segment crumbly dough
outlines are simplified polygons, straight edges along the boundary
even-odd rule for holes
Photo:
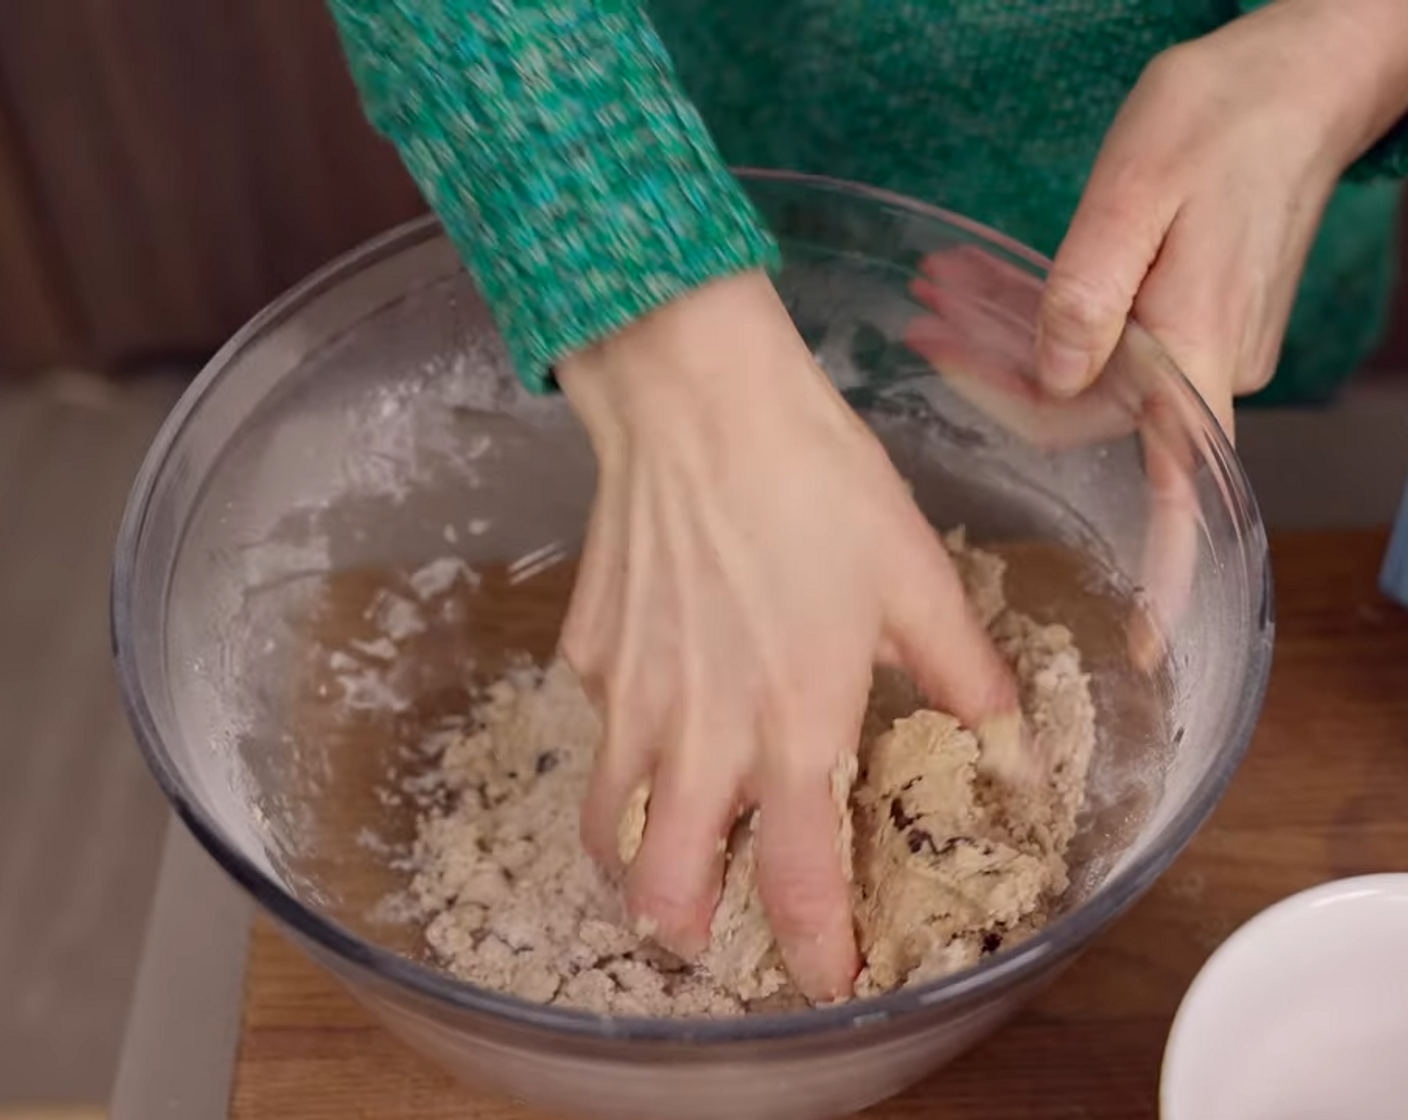
[[[731,837],[726,877],[707,953],[691,967],[632,930],[617,890],[579,846],[578,815],[600,729],[596,715],[569,669],[556,662],[542,671],[525,668],[494,685],[476,713],[476,730],[449,743],[430,779],[443,796],[419,821],[411,900],[433,954],[453,975],[526,999],[607,1014],[659,1016],[724,1016],[799,1005],[769,930],[755,884],[752,821],[744,819]],[[864,961],[856,995],[873,995],[956,972],[1038,930],[1068,884],[1064,855],[1074,833],[1094,737],[1091,693],[1068,629],[1039,623],[1005,608],[1002,559],[966,545],[960,532],[946,537],[973,604],[1018,676],[1032,747],[1045,772],[1038,781],[1015,781],[999,756],[1012,728],[981,738],[948,715],[923,709],[915,691],[896,674],[878,674],[858,758],[836,773],[833,789],[844,808],[839,846],[852,878],[858,938]],[[642,788],[633,799],[619,838],[626,857],[638,847],[649,793]]]

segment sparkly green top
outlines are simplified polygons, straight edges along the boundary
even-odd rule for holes
[[[891,189],[969,215],[1049,255],[1057,248],[1107,127],[1148,60],[1170,45],[1207,33],[1262,0],[652,0],[647,10],[640,0],[329,0],[371,120],[391,140],[474,274],[527,384],[542,388],[551,363],[707,279],[774,262],[775,246],[727,166],[762,166],[825,174]],[[1309,262],[1276,379],[1266,397],[1307,401],[1326,397],[1378,341],[1393,281],[1398,175],[1408,171],[1408,127],[1400,126],[1354,167],[1334,197]]]

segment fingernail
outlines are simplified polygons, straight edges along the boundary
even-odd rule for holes
[[[818,935],[810,945],[791,945],[791,951],[783,951],[787,969],[798,989],[813,1003],[822,1004],[846,999],[853,993],[855,977],[859,971],[860,964],[858,956],[852,953],[848,961],[836,957],[834,950],[825,943],[824,937]]]
[[[852,994],[853,984],[840,980],[834,975],[804,968],[790,967],[789,971],[797,987],[809,1001],[815,1004],[828,1004],[843,1000]]]
[[[1083,390],[1090,380],[1091,360],[1087,351],[1039,333],[1037,341],[1037,356],[1038,374],[1043,385],[1052,393],[1062,396],[1073,396]]]
[[[632,913],[631,930],[637,937],[654,943],[683,961],[691,963],[702,957],[709,947],[710,941],[708,934],[695,931],[674,930],[668,933],[662,930],[660,923],[654,916],[642,913]]]

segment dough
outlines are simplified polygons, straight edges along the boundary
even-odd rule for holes
[[[600,729],[597,717],[569,669],[556,662],[541,672],[527,667],[494,685],[476,714],[476,730],[446,747],[432,776],[441,804],[419,820],[410,900],[434,955],[454,976],[526,999],[614,1015],[721,1016],[800,1005],[788,980],[756,892],[752,821],[741,821],[729,843],[729,861],[709,949],[697,964],[686,965],[630,928],[617,887],[598,871],[579,845],[578,813]],[[1005,608],[1002,559],[966,545],[960,532],[945,538],[975,608],[1018,675],[1034,753],[1048,772],[1036,783],[1011,780],[1011,728],[983,729],[983,739],[948,715],[923,709],[912,687],[895,673],[878,674],[858,758],[838,770],[832,786],[843,809],[839,846],[852,878],[858,938],[865,964],[856,993],[865,997],[950,974],[1038,930],[1068,885],[1064,855],[1074,833],[1095,733],[1089,687],[1068,629],[1039,623]],[[646,790],[635,795],[619,836],[624,855],[633,854],[645,822]]]

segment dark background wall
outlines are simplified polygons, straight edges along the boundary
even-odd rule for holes
[[[392,153],[365,125],[321,0],[0,0],[0,374],[71,362],[109,371],[159,361],[199,361],[260,306],[321,263],[423,208]],[[1408,317],[1404,313],[1381,362],[1408,369]]]
[[[327,259],[423,208],[392,153],[365,125],[321,0],[3,0],[0,4],[0,367],[31,367],[57,359],[80,360],[103,367],[206,354],[262,304]]]

